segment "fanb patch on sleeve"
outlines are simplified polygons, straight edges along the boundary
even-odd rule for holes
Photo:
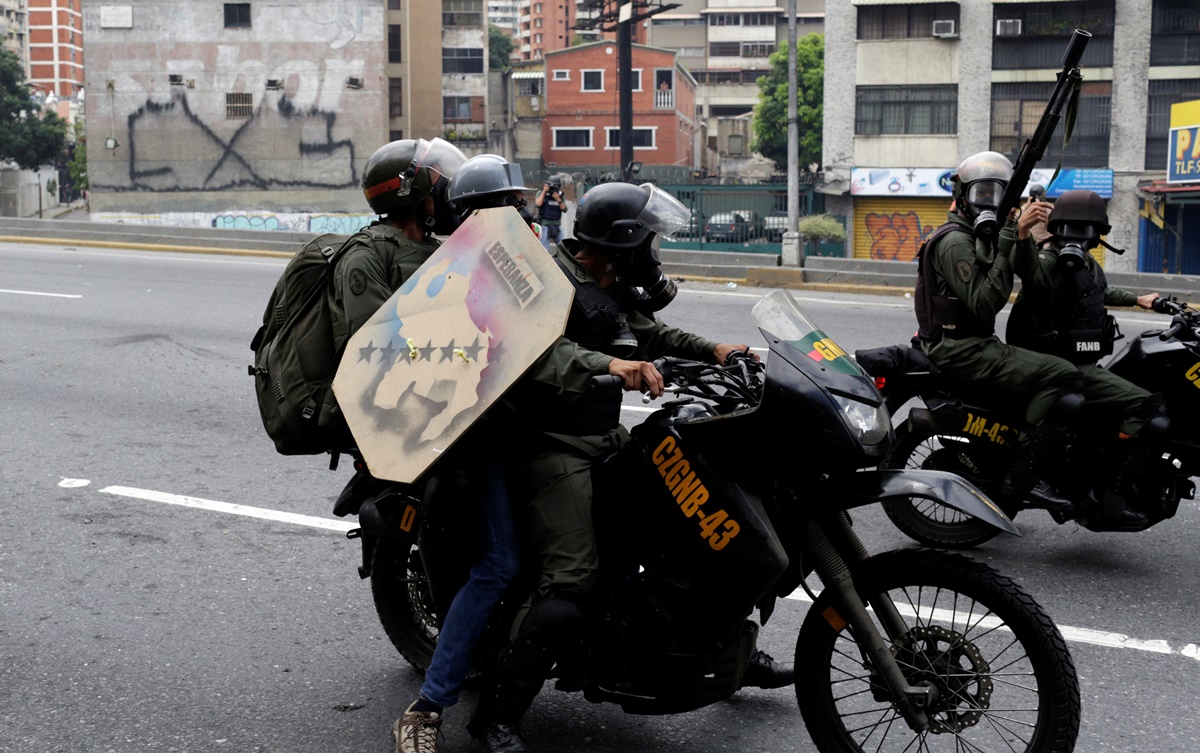
[[[367,283],[365,274],[362,269],[356,268],[350,272],[349,279],[349,286],[352,293],[356,295],[360,295],[365,291]]]
[[[956,264],[956,271],[961,280],[965,283],[970,281],[973,275],[973,269],[971,263],[965,260],[959,260]]]

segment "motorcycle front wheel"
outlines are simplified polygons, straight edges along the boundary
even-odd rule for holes
[[[973,752],[978,753],[1072,753],[1080,724],[1080,694],[1075,668],[1064,639],[1048,615],[1020,587],[991,568],[960,555],[938,552],[902,551],[874,556],[852,569],[857,591],[869,604],[888,597],[905,621],[906,631],[890,640],[891,650],[909,684],[936,688],[936,699],[928,710],[929,728],[914,732],[900,715],[881,678],[828,596],[819,596],[801,626],[795,654],[797,700],[809,732],[821,753]]]
[[[913,497],[882,502],[885,513],[901,531],[923,545],[940,548],[965,549],[977,546],[1000,534],[1001,530],[983,521],[932,500]],[[962,477],[983,488],[978,459],[972,457],[970,442],[955,437],[939,435],[905,426],[898,434],[896,443],[881,467],[888,469],[918,469],[947,471]]]
[[[371,570],[371,591],[379,619],[391,642],[401,655],[414,669],[423,674],[430,664],[439,633],[433,599],[417,548],[384,538],[379,540],[373,552]]]

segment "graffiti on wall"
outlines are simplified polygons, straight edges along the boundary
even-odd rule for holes
[[[922,240],[934,231],[934,225],[923,225],[920,217],[914,211],[885,214],[873,212],[865,215],[864,220],[870,241],[869,257],[873,259],[911,261],[915,259]]]
[[[93,127],[111,133],[118,147],[95,165],[91,177],[92,189],[116,192],[166,192],[343,189],[357,187],[354,136],[379,119],[370,114],[386,106],[386,93],[364,85],[366,71],[382,65],[375,45],[350,45],[363,48],[362,58],[327,54],[360,18],[338,25],[341,32],[324,54],[309,55],[311,45],[296,44],[288,52],[290,59],[267,63],[278,48],[260,43],[172,48],[178,55],[163,62],[115,60],[108,62],[121,71],[92,105],[97,111]]]

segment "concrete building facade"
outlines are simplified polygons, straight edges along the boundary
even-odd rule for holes
[[[848,218],[847,254],[862,258],[911,259],[925,236],[943,222],[949,203],[950,176],[960,160],[980,151],[996,150],[1014,159],[1037,126],[1052,89],[1073,29],[1082,28],[1091,34],[1081,66],[1083,79],[1078,118],[1070,143],[1064,150],[1060,125],[1031,182],[1049,183],[1051,198],[1070,188],[1088,188],[1106,197],[1113,229],[1107,240],[1128,253],[1103,255],[1109,271],[1156,271],[1146,258],[1147,205],[1154,202],[1154,188],[1141,186],[1165,175],[1169,105],[1200,98],[1200,5],[1184,0],[1047,0],[1043,2],[894,2],[887,0],[855,0],[826,7],[825,27],[824,186],[829,210]],[[1196,249],[1193,271],[1200,274],[1200,248]],[[1050,183],[1060,158],[1063,171]]]
[[[0,41],[4,48],[17,55],[25,67],[26,78],[28,78],[28,12],[26,0],[0,0]]]

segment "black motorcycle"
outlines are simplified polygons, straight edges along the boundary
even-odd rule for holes
[[[790,294],[778,290],[757,303],[753,316],[771,348],[765,363],[740,354],[721,366],[670,358],[656,362],[675,396],[631,431],[633,442],[595,468],[597,527],[603,578],[592,611],[585,653],[565,666],[558,689],[579,690],[592,702],[612,702],[632,714],[678,714],[717,702],[737,692],[755,647],[758,625],[749,618],[756,608],[765,624],[778,599],[803,588],[813,601],[797,637],[795,689],[800,710],[817,748],[826,753],[923,750],[1060,753],[1073,751],[1080,720],[1079,688],[1072,658],[1057,627],[1043,609],[1013,581],[981,563],[950,553],[905,550],[870,556],[851,524],[850,509],[890,499],[925,498],[1013,534],[1016,527],[978,489],[954,474],[933,471],[871,470],[886,455],[894,436],[881,395],[860,367],[804,315]],[[362,540],[362,577],[369,577],[379,618],[399,653],[420,672],[428,666],[438,635],[440,593],[452,592],[430,568],[420,546],[424,486],[377,483],[361,468],[335,506],[337,515],[357,514],[361,525],[348,535]],[[817,594],[805,579],[815,572],[824,588]],[[492,622],[511,625],[510,604]],[[612,378],[599,377],[592,384],[599,390]]]
[[[1182,499],[1194,499],[1195,487],[1190,478],[1200,473],[1200,442],[1190,429],[1200,412],[1200,312],[1170,299],[1157,299],[1154,310],[1174,315],[1169,328],[1150,330],[1133,339],[1105,365],[1108,370],[1149,391],[1163,394],[1168,421],[1142,431],[1154,455],[1134,479],[1118,479],[1107,470],[1119,466],[1118,417],[1087,409],[1074,415],[1051,414],[1050,420],[1059,422],[1065,437],[1052,483],[1073,503],[1072,509],[1048,511],[1057,523],[1073,521],[1092,531],[1141,531],[1174,516]],[[1027,507],[1021,501],[1008,499],[1001,492],[1003,480],[1014,460],[1014,450],[1025,409],[1024,401],[1006,400],[985,389],[944,378],[921,351],[904,345],[855,352],[855,358],[875,380],[893,416],[913,398],[918,398],[896,430],[897,442],[879,467],[895,469],[935,469],[959,474],[987,493],[1011,517]],[[915,498],[884,501],[884,510],[899,529],[923,545],[947,548],[969,548],[992,539],[999,531],[940,503]],[[1132,525],[1124,518],[1107,512],[1103,502],[1119,481],[1131,481],[1138,494],[1122,501],[1145,517]]]

